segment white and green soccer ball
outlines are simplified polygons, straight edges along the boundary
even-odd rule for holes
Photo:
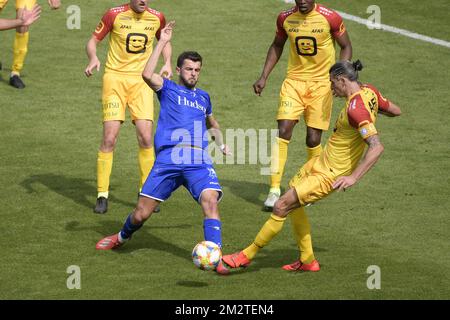
[[[195,246],[192,252],[192,258],[195,265],[199,268],[203,270],[214,270],[217,266],[221,260],[222,254],[221,250],[219,246],[213,242],[209,241],[202,241]]]

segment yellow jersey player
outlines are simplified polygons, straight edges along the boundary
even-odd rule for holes
[[[347,103],[338,117],[334,130],[323,151],[320,155],[309,160],[298,172],[290,182],[290,188],[275,204],[272,214],[257,235],[253,243],[244,250],[234,254],[224,256],[222,260],[232,268],[248,266],[259,250],[270,242],[281,230],[287,215],[293,215],[297,217],[293,226],[300,255],[299,260],[286,265],[282,268],[289,271],[320,271],[320,266],[314,256],[308,219],[304,211],[304,207],[326,197],[335,190],[346,190],[360,180],[374,165],[381,155],[384,149],[375,126],[378,112],[390,116],[399,116],[401,112],[400,108],[382,96],[377,89],[370,85],[364,85],[358,82],[358,71],[362,69],[362,64],[358,61],[353,64],[346,61],[336,63],[330,70],[330,78],[334,95],[347,98]],[[366,145],[368,145],[367,153],[363,156]]]
[[[277,118],[279,134],[272,149],[271,170],[271,187],[267,198],[264,204],[266,210],[271,211],[274,204],[280,195],[280,186],[288,152],[288,145],[291,139],[294,127],[303,114],[306,127],[306,142],[308,159],[319,155],[322,149],[320,144],[322,131],[328,129],[330,120],[332,105],[332,95],[330,87],[328,72],[330,68],[335,62],[335,41],[341,47],[340,60],[350,60],[352,55],[352,46],[341,17],[335,12],[311,0],[296,0],[296,6],[279,14],[277,21],[277,30],[273,42],[268,51],[264,67],[260,77],[253,86],[255,93],[260,96],[266,84],[267,78],[282,55],[285,42],[289,41],[290,47],[287,74],[281,88]]]
[[[118,137],[121,124],[125,119],[125,110],[127,106],[136,129],[136,133],[139,146],[140,190],[144,183],[154,163],[153,137],[153,92],[145,83],[142,78],[142,73],[153,48],[153,43],[155,38],[159,39],[160,32],[165,25],[165,18],[162,13],[148,7],[148,0],[132,0],[128,3],[108,10],[101,20],[86,47],[89,63],[85,71],[88,77],[92,75],[95,68],[98,72],[100,68],[100,62],[96,54],[97,45],[106,35],[110,34],[108,55],[103,80],[102,102],[103,106],[103,135],[97,160],[97,201],[94,209],[95,213],[106,213],[108,206],[109,185],[113,159],[113,153]],[[170,42],[163,48],[164,65],[159,73],[168,77],[172,77],[172,70],[170,61],[172,49]]]
[[[21,26],[29,26],[40,18],[41,8],[39,5],[35,5],[31,10],[24,10],[19,18],[13,19],[0,19],[0,31],[3,30],[13,29],[18,27]]]
[[[13,63],[11,69],[9,84],[14,87],[20,89],[26,88],[22,80],[20,76],[28,50],[29,34],[29,25],[22,25],[17,25],[13,49]],[[24,10],[31,10],[36,4],[36,0],[16,0],[16,18],[19,19],[22,17]],[[61,4],[61,0],[48,0],[49,7],[53,9],[58,9]],[[5,7],[9,0],[0,0],[0,11]],[[1,70],[1,63],[0,68]]]

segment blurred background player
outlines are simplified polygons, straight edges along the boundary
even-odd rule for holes
[[[9,84],[18,89],[22,89],[26,87],[22,80],[20,76],[28,50],[29,34],[29,25],[20,25],[16,27],[16,31],[15,38],[13,46],[13,63],[11,69]],[[36,0],[16,0],[16,18],[20,19],[25,9],[31,10],[36,4]],[[53,9],[58,9],[61,4],[61,0],[48,0],[49,6]],[[9,0],[0,0],[0,12],[6,5]],[[1,68],[1,62],[0,64],[0,70]]]
[[[36,21],[40,18],[41,11],[41,7],[39,5],[35,5],[31,10],[23,10],[23,11],[21,16],[15,19],[0,19],[0,30],[5,30],[12,29],[16,28],[20,26],[24,26],[27,27]]]
[[[136,131],[139,147],[138,159],[140,170],[140,177],[139,190],[141,189],[154,163],[153,137],[153,92],[145,83],[141,77],[146,63],[151,54],[155,37],[159,39],[160,31],[165,25],[165,18],[162,13],[148,7],[148,0],[131,0],[129,4],[125,4],[108,10],[101,20],[86,47],[89,63],[85,71],[86,76],[91,76],[94,69],[100,71],[100,62],[96,54],[97,45],[110,32],[109,49],[103,80],[102,102],[103,106],[103,135],[97,160],[97,200],[93,212],[102,214],[107,212],[110,178],[113,161],[113,153],[119,133],[121,125],[125,119],[125,110],[128,106]],[[170,60],[172,49],[170,42],[163,48],[164,65],[159,73],[171,78],[172,74],[171,64]]]
[[[268,51],[266,59],[261,76],[253,85],[254,91],[257,95],[261,95],[269,75],[282,55],[285,43],[289,38],[290,52],[286,78],[282,84],[277,118],[279,134],[273,149],[271,165],[271,187],[267,198],[264,204],[266,210],[271,211],[275,202],[280,196],[280,187],[288,152],[288,145],[291,139],[294,127],[303,114],[306,127],[306,146],[308,159],[319,155],[322,149],[320,145],[322,130],[328,130],[332,106],[332,95],[330,87],[328,72],[330,68],[335,62],[335,40],[340,47],[340,60],[350,60],[352,56],[352,46],[341,17],[335,12],[319,4],[315,4],[315,0],[296,0],[296,6],[279,14],[277,21],[277,29],[275,37]]]
[[[346,190],[360,180],[374,165],[382,154],[384,148],[380,141],[375,125],[378,112],[390,116],[399,116],[401,112],[400,108],[383,97],[377,89],[370,85],[364,85],[358,82],[358,71],[362,69],[362,64],[358,61],[353,64],[347,61],[335,63],[330,70],[330,78],[334,95],[340,97],[346,97],[347,103],[341,112],[336,122],[334,130],[323,151],[320,155],[309,160],[290,181],[290,189],[276,202],[271,216],[260,230],[252,244],[242,251],[231,255],[224,256],[222,260],[232,268],[248,266],[259,250],[268,244],[281,230],[287,215],[295,215],[303,217],[293,224],[300,255],[298,260],[281,268],[290,271],[320,271],[320,266],[314,256],[309,223],[303,207],[324,198],[335,190]],[[366,145],[368,146],[367,152],[363,155]]]
[[[173,191],[183,184],[188,189],[194,199],[201,205],[204,215],[204,237],[206,241],[212,241],[222,248],[221,231],[221,226],[218,205],[223,193],[208,153],[208,139],[204,139],[207,126],[215,142],[220,148],[223,154],[229,154],[227,146],[223,145],[222,137],[219,125],[212,114],[212,107],[209,94],[201,89],[196,88],[202,65],[202,57],[196,52],[183,52],[177,59],[178,84],[159,75],[154,73],[160,55],[164,47],[171,39],[174,22],[169,22],[162,31],[160,40],[156,46],[148,62],[142,75],[149,87],[157,93],[161,108],[155,138],[156,161],[154,166],[145,182],[136,207],[128,217],[120,233],[105,238],[99,241],[95,247],[99,250],[107,250],[116,248],[131,238],[132,234],[139,229],[150,216],[159,203],[168,199]],[[216,271],[220,274],[228,274],[227,270],[220,261]]]

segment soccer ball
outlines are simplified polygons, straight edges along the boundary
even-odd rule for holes
[[[219,246],[213,242],[209,241],[202,241],[195,246],[192,252],[192,258],[195,265],[199,268],[203,270],[214,270],[221,260],[222,254],[221,250]]]

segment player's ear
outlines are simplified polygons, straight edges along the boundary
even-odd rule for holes
[[[181,68],[177,66],[176,69],[177,75],[180,75],[181,71]]]

